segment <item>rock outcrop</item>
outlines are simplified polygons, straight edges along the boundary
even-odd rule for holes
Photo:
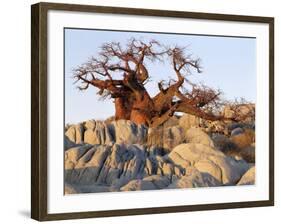
[[[200,125],[200,118],[197,117],[193,115],[185,114],[179,119],[179,126],[183,128],[185,130],[187,130],[194,127],[199,127]]]
[[[103,122],[91,120],[85,123],[85,126],[86,130],[84,134],[84,142],[90,144],[111,144],[115,140],[113,137],[113,133],[111,133],[107,125]]]
[[[206,173],[198,172],[200,171],[193,167],[187,167],[185,175],[181,178],[176,178],[168,187],[169,189],[180,188],[188,188],[205,187],[209,187],[220,186],[221,184],[221,182],[217,181],[214,177]]]
[[[241,104],[239,105],[231,106],[229,105],[225,106],[223,112],[223,116],[227,118],[231,119],[235,117],[240,119],[241,121],[250,122],[254,121],[255,117],[255,104]]]
[[[254,166],[250,168],[242,177],[239,181],[237,185],[251,185],[255,184],[255,166]]]
[[[96,192],[129,191],[165,189],[224,186],[229,185],[237,185],[254,184],[255,178],[255,170],[248,165],[255,162],[255,146],[254,129],[245,125],[239,124],[233,125],[226,129],[225,135],[223,131],[210,132],[206,132],[206,128],[198,127],[203,123],[199,119],[190,115],[184,115],[179,118],[173,117],[163,125],[154,129],[141,125],[137,125],[130,121],[124,120],[115,121],[111,119],[106,122],[91,120],[75,125],[66,125],[65,130],[65,137],[64,141],[65,155],[65,194],[89,193]]]
[[[146,126],[142,125],[137,125],[134,123],[130,121],[126,120],[117,120],[119,121],[114,121],[110,124],[110,128],[112,131],[115,138],[115,142],[117,143],[134,144],[142,144],[146,143],[147,133],[148,130]]]
[[[175,164],[179,165],[181,168],[185,169],[190,166],[194,166],[201,172],[207,173],[216,178],[220,182],[225,185],[236,184],[243,174],[249,169],[249,165],[245,161],[241,160],[238,161],[230,157],[225,156],[222,152],[211,147],[200,143],[188,143],[186,144],[182,144],[174,148],[172,152],[168,156],[171,161]]]
[[[184,130],[182,127],[178,126],[173,126],[175,127],[171,127],[164,129],[163,138],[163,148],[164,148],[168,151],[170,150],[168,149],[172,149],[176,146],[184,142],[185,141],[185,137]]]
[[[182,127],[178,125],[170,127],[165,127],[165,124],[164,126],[160,126],[156,128],[150,128],[148,129],[148,133],[147,144],[150,146],[156,146],[165,150],[165,152],[169,152],[176,146],[180,144],[185,142],[185,131]]]
[[[153,176],[149,176],[142,179],[133,180],[131,181],[120,189],[122,191],[129,191],[146,190],[150,190],[163,189],[168,187],[168,186],[171,182],[170,178],[166,176],[156,175],[151,175]]]
[[[130,121],[126,120],[121,120],[109,122],[105,122],[92,120],[90,120],[83,123],[76,125],[70,125],[67,129],[65,133],[66,137],[72,142],[78,144],[85,143],[94,145],[95,144],[104,144],[109,145],[114,143],[135,144],[142,144],[146,143],[147,139],[147,133],[148,129],[143,125],[137,125]],[[65,148],[72,147],[66,141]]]
[[[91,145],[87,144],[87,145],[80,146],[68,149],[65,153],[65,182],[74,185],[92,185],[90,184],[109,186],[116,190],[125,185],[131,180],[142,179],[149,176],[157,175],[170,177],[173,175],[180,177],[182,174],[181,170],[176,169],[173,164],[169,163],[159,155],[150,153],[147,149],[139,145],[114,144],[113,146],[103,145]]]
[[[71,141],[78,144],[83,142],[84,134],[84,129],[83,124],[75,124],[77,125],[73,125],[68,128],[68,129],[65,133],[65,134],[68,138]]]
[[[188,143],[199,143],[207,146],[214,147],[214,145],[213,140],[209,137],[210,136],[201,129],[199,128],[191,128],[187,130],[185,134],[185,137]]]

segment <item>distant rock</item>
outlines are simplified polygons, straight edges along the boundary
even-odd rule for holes
[[[255,166],[252,167],[244,174],[240,180],[237,185],[251,185],[255,184]]]
[[[230,140],[230,138],[224,135],[220,134],[214,134],[212,137],[213,143],[214,141],[215,148],[221,151],[227,155],[231,152],[236,151],[237,149],[237,147],[235,143]]]
[[[253,141],[251,139],[249,143],[247,143],[239,142],[237,146],[237,143],[240,138],[237,138],[236,142],[232,141],[231,139],[224,135],[219,134],[215,134],[212,138],[214,142],[215,146],[215,148],[223,152],[225,155],[230,156],[234,158],[238,158],[243,159],[247,162],[250,163],[254,163],[255,161],[255,147],[254,143],[250,143]],[[241,145],[245,145],[247,146],[243,148],[240,148]],[[249,146],[246,145],[252,144]],[[239,136],[240,134],[236,135]]]
[[[182,144],[174,148],[168,157],[174,164],[179,166],[185,169],[190,166],[194,166],[201,172],[208,173],[218,180],[220,182],[224,184],[235,184],[248,169],[250,167],[244,160],[238,161],[230,157],[226,156],[222,152],[211,147],[206,145],[195,143],[188,143],[186,144]]]
[[[223,112],[223,116],[226,118],[230,119],[234,118],[235,114],[235,111],[230,108],[232,107],[228,106],[225,106]]]
[[[214,144],[210,136],[206,133],[200,128],[191,128],[187,130],[185,134],[185,137],[188,143],[197,143],[212,147],[214,147]]]
[[[193,127],[199,127],[200,123],[200,118],[197,117],[193,115],[188,114],[184,114],[179,120],[179,126],[181,127],[185,130],[187,130]]]
[[[230,140],[233,142],[241,149],[251,146],[255,141],[255,131],[251,129],[244,129],[243,133],[237,134],[233,136],[231,136]]]
[[[207,132],[214,133],[219,133],[227,135],[228,133],[227,125],[222,121],[205,121],[205,124],[207,128],[205,129]]]
[[[232,122],[228,123],[227,128],[229,131],[230,132],[237,128],[240,128],[244,130],[245,129],[250,129],[255,130],[255,122],[253,121],[249,122]]]
[[[244,133],[244,130],[241,128],[240,127],[233,129],[231,132],[231,136],[239,135],[240,134]]]
[[[255,120],[255,104],[242,104],[234,106],[227,105],[224,107],[223,112],[224,117],[229,118],[227,119],[237,118],[241,121],[247,122],[251,122]]]

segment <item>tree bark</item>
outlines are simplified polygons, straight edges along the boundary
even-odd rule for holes
[[[146,91],[140,91],[142,92],[138,92],[137,96],[135,98],[132,108],[131,113],[130,120],[137,124],[143,124],[148,126],[149,125],[153,115],[153,103],[149,95]]]
[[[130,119],[131,105],[131,104],[128,98],[123,97],[119,97],[114,100],[115,108],[115,120],[118,120],[123,119],[128,120]]]

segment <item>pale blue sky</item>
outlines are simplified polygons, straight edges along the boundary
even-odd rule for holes
[[[79,91],[74,83],[72,69],[85,62],[92,56],[97,56],[100,46],[106,42],[119,42],[124,44],[133,37],[137,39],[149,40],[153,39],[163,44],[168,45],[188,46],[188,50],[196,57],[200,57],[202,61],[203,73],[190,76],[191,81],[202,82],[208,86],[221,89],[224,94],[224,99],[231,100],[242,97],[250,101],[255,102],[256,98],[256,40],[252,38],[222,37],[212,36],[187,35],[150,33],[129,32],[107,31],[72,29],[65,29],[65,123],[74,123],[90,119],[105,119],[110,116],[114,115],[114,107],[112,99],[101,101],[96,93],[99,90],[94,87],[90,87],[85,91]],[[162,79],[168,79],[168,77],[175,77],[174,73],[171,69],[169,62],[165,64],[158,63],[154,64],[147,64],[152,80],[146,87],[152,96],[158,91],[156,83]]]

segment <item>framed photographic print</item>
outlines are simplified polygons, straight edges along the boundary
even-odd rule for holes
[[[264,206],[272,206],[274,202],[274,19],[269,17],[230,15],[173,11],[48,3],[39,3],[32,6],[32,175],[32,218],[42,221],[64,219],[131,215]]]

